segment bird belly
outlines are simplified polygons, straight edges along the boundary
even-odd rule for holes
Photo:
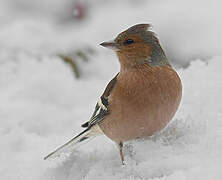
[[[100,126],[105,135],[109,137],[111,139],[116,142],[122,142],[130,140],[144,137],[154,135],[152,134],[164,128],[170,120],[171,120],[177,109],[178,105],[174,104],[169,108],[164,105],[160,105],[159,107],[155,109],[149,106],[145,107],[142,111],[140,111],[136,108],[131,109],[129,107],[129,111],[121,114],[122,115],[114,113],[109,117],[102,122],[101,122]],[[166,113],[166,111],[162,111],[168,109]],[[134,112],[137,111],[136,113]]]

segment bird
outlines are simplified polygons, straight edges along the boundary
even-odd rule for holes
[[[120,70],[113,79],[109,82],[97,103],[94,111],[90,119],[81,126],[85,128],[82,132],[44,158],[46,159],[58,156],[65,152],[69,149],[73,150],[77,145],[83,142],[99,135],[104,135],[106,136],[116,143],[119,149],[121,163],[125,164],[123,152],[123,143],[132,140],[139,139],[150,136],[164,129],[173,117],[178,109],[182,96],[182,83],[178,74],[170,64],[156,34],[151,29],[151,24],[137,24],[120,33],[114,40],[101,43],[101,46],[114,50],[118,58],[120,66]]]

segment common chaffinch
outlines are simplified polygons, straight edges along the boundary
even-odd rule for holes
[[[122,151],[123,146],[123,142],[152,135],[153,133],[163,129],[172,118],[177,110],[181,100],[182,92],[182,86],[181,81],[178,75],[170,65],[164,52],[159,43],[158,39],[154,33],[149,30],[150,24],[138,24],[121,33],[112,41],[100,43],[100,45],[114,50],[118,57],[120,64],[120,71],[108,84],[104,92],[97,103],[93,114],[89,121],[81,125],[85,130],[44,158],[45,159],[55,156],[58,156],[67,149],[90,138],[95,136],[104,134],[116,143],[119,148],[122,164],[124,163],[124,159]]]

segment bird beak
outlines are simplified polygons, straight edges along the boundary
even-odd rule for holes
[[[113,41],[109,41],[101,43],[100,45],[107,48],[111,49],[115,51],[119,51],[120,49],[120,48],[119,44],[112,40]]]

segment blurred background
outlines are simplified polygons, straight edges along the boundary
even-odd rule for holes
[[[102,48],[97,45],[102,41],[113,38],[120,32],[133,25],[139,23],[150,23],[154,26],[153,30],[158,34],[162,44],[169,58],[174,64],[185,67],[193,59],[199,58],[204,60],[215,55],[221,55],[221,47],[218,40],[221,39],[222,22],[220,21],[221,13],[218,0],[206,1],[197,0],[180,1],[174,0],[164,1],[158,0],[154,1],[150,0],[140,0],[136,1],[130,0],[125,0],[121,1],[115,0],[110,1],[100,0],[93,1],[87,0],[41,0],[37,1],[23,0],[1,0],[1,7],[0,23],[1,27],[0,34],[0,44],[1,50],[5,49],[13,51],[22,51],[39,55],[44,54],[44,55],[55,54],[72,53],[77,49],[83,48],[100,51]]]
[[[221,2],[217,0],[136,0],[93,0],[0,0],[0,146],[0,172],[3,179],[74,179],[100,179],[110,177],[116,179],[196,179],[221,179],[222,175],[219,168],[221,153],[216,150],[222,147],[221,127],[222,109],[221,97],[222,83],[221,67],[222,63],[222,47],[220,43],[222,39]],[[135,144],[142,149],[131,150],[131,145],[129,151],[135,152],[133,159],[130,154],[126,156],[129,166],[121,172],[118,168],[119,158],[115,148],[107,139],[101,138],[86,146],[83,152],[61,163],[55,167],[42,160],[45,155],[81,130],[79,126],[89,118],[97,101],[109,80],[119,71],[119,65],[115,53],[99,46],[101,42],[113,39],[122,31],[137,23],[149,23],[153,25],[153,31],[157,34],[169,60],[178,71],[183,81],[184,93],[181,107],[171,126],[164,135],[158,136],[157,140],[152,138],[144,144]],[[208,174],[214,174],[213,178]],[[148,155],[144,154],[145,150]]]

